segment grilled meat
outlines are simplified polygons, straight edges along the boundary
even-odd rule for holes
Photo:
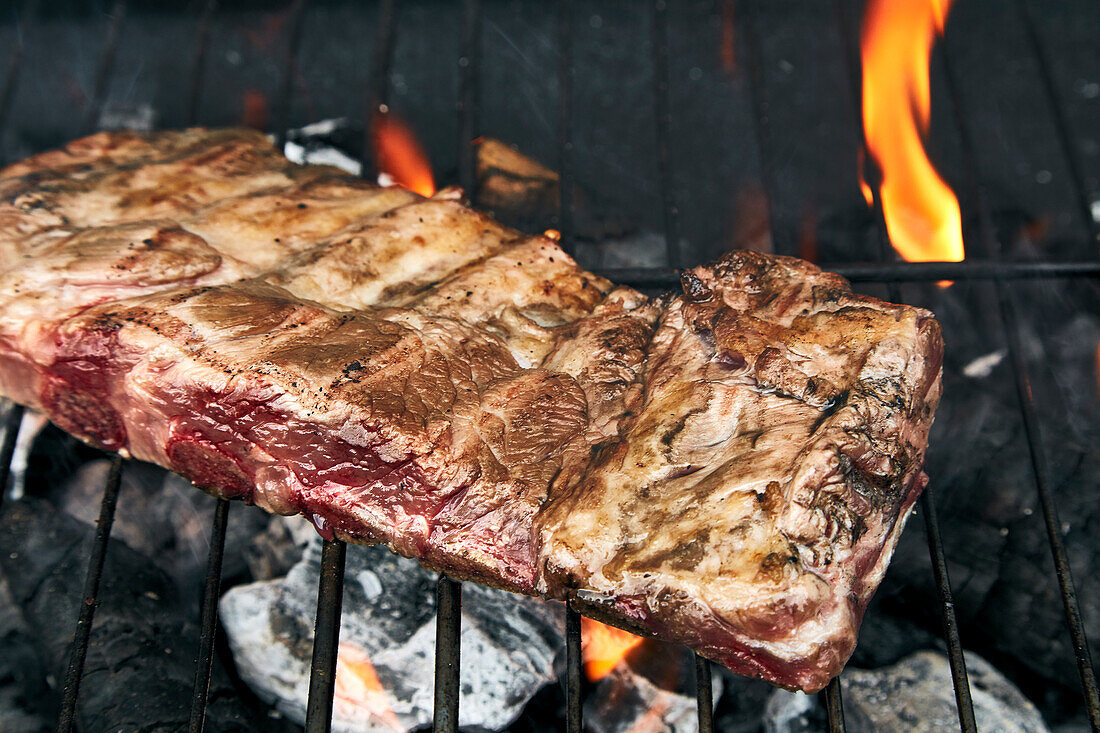
[[[861,616],[926,478],[919,469],[940,390],[941,338],[931,313],[854,295],[842,279],[795,259],[739,252],[683,275],[683,294],[652,299],[583,271],[549,239],[522,235],[465,206],[448,190],[430,199],[371,185],[328,168],[292,166],[258,134],[193,130],[152,135],[100,134],[0,170],[0,392],[36,409],[87,442],[174,469],[212,493],[311,517],[320,530],[355,542],[378,543],[460,578],[583,604],[592,615],[627,628],[683,642],[734,670],[811,692],[824,686],[850,656]]]

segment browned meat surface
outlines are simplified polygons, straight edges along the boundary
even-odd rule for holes
[[[585,272],[549,239],[521,235],[464,206],[449,190],[430,199],[373,186],[328,168],[291,166],[260,136],[245,131],[192,131],[151,135],[101,134],[0,170],[0,392],[46,413],[60,426],[90,443],[172,468],[211,492],[310,517],[322,532],[361,542],[377,542],[461,578],[584,604],[592,615],[631,629],[683,642],[737,671],[813,692],[839,671],[854,647],[859,622],[924,481],[920,466],[940,388],[941,339],[931,313],[853,295],[843,280],[798,260],[739,252],[684,274],[684,294],[654,300]]]

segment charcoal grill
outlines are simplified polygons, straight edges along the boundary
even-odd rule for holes
[[[856,282],[885,284],[895,301],[901,284],[945,280],[984,280],[993,282],[999,320],[1007,336],[1009,362],[1037,495],[1076,662],[1087,716],[1094,730],[1100,729],[1100,697],[1047,466],[1021,342],[1015,283],[1027,279],[1075,279],[1100,277],[1100,262],[1094,259],[1018,261],[1001,258],[966,113],[967,101],[959,90],[952,67],[951,48],[944,48],[945,77],[965,170],[964,206],[976,213],[963,231],[968,256],[965,262],[902,263],[896,260],[888,241],[878,191],[879,174],[869,161],[863,173],[875,194],[872,204],[880,257],[877,262],[824,266]],[[667,262],[665,267],[603,270],[611,280],[640,287],[676,286],[678,266],[692,263],[691,253],[679,251],[679,212],[672,174],[668,17],[668,0],[654,0],[650,5],[653,128]],[[336,539],[323,543],[306,731],[328,731],[331,725],[346,546]],[[115,457],[105,486],[65,679],[59,731],[71,731],[124,462]],[[574,142],[575,10],[572,0],[560,0],[556,40],[558,56],[557,144],[561,191],[560,229],[562,246],[572,249],[576,234]],[[1075,198],[1072,204],[1094,246],[1100,239],[1100,226],[1091,211],[1080,156],[1059,96],[1048,54],[1036,29],[1029,0],[1015,0],[1015,9],[1026,32],[1026,53],[1033,58]],[[974,708],[931,486],[921,496],[920,513],[924,522],[961,730],[976,731]],[[470,193],[476,186],[473,140],[479,132],[480,39],[483,31],[479,0],[462,1],[458,99],[458,182]],[[435,731],[458,731],[461,583],[443,576],[439,577],[435,691]],[[190,731],[203,730],[214,645],[223,551],[230,503],[222,498],[214,501],[208,563],[201,603],[201,632],[197,647]],[[747,65],[749,100],[767,200],[773,201],[776,173],[768,107],[761,94],[760,47],[750,2],[738,2],[738,16],[745,19],[743,56]],[[399,20],[395,0],[381,0],[366,100],[367,117],[387,102]],[[281,81],[274,101],[272,131],[281,143],[287,131],[306,0],[293,0],[289,9]],[[91,133],[103,107],[121,39],[127,0],[114,1],[82,127]],[[190,124],[200,123],[211,21],[218,2],[206,0],[199,12],[186,91],[186,117]],[[567,731],[582,731],[580,615],[572,608],[566,609],[566,673]],[[853,29],[858,27],[858,1],[834,0],[834,18],[844,45],[843,65],[853,106],[858,106],[860,78],[858,46]],[[6,484],[23,409],[12,404],[0,429],[0,487]],[[20,33],[0,88],[0,130],[8,120],[24,54]],[[699,730],[713,731],[710,662],[696,656]],[[834,679],[822,694],[831,732],[845,730],[841,685]],[[773,224],[772,239],[779,253],[795,254],[796,244]],[[35,23],[39,1],[27,0],[22,13],[23,23]],[[368,151],[363,162],[366,176],[376,172]]]

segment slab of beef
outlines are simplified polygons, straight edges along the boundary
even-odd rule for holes
[[[924,482],[921,463],[940,388],[941,338],[931,313],[852,294],[843,280],[796,259],[738,252],[683,274],[683,294],[652,299],[583,271],[551,240],[517,233],[464,206],[452,190],[428,199],[397,189],[381,189],[328,168],[294,166],[253,132],[193,130],[152,135],[100,134],[0,170],[0,392],[49,415],[58,425],[92,444],[172,468],[212,493],[311,517],[321,531],[357,542],[378,542],[456,577],[552,598],[572,598],[597,617],[630,629],[683,642],[734,670],[812,692],[838,673],[853,648],[861,616]]]

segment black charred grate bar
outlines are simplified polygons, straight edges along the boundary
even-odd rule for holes
[[[963,100],[952,77],[950,48],[945,48],[946,78],[966,168],[969,202],[979,215],[965,242],[977,244],[983,258],[959,262],[897,263],[888,242],[875,171],[869,161],[865,173],[874,194],[873,208],[882,262],[825,266],[856,282],[886,283],[894,300],[902,283],[973,279],[993,281],[1032,471],[1090,724],[1100,730],[1100,696],[1054,498],[1019,333],[1019,320],[1013,284],[1022,279],[1100,278],[1100,261],[1007,261],[1001,259],[972,147]],[[663,212],[666,267],[604,270],[604,274],[619,282],[644,287],[676,286],[676,266],[690,261],[680,249],[670,147],[671,129],[667,0],[654,0],[650,17],[656,166]],[[323,545],[306,727],[309,732],[331,729],[346,546],[340,540],[326,540]],[[82,674],[124,463],[115,457],[106,482],[71,648],[58,730],[72,731]],[[574,6],[571,0],[561,0],[557,38],[559,49],[558,146],[561,244],[575,252],[574,83],[576,72],[573,42]],[[976,730],[973,704],[932,490],[927,488],[920,501],[949,658],[960,727],[966,731]],[[434,730],[458,730],[461,583],[439,576]],[[229,504],[220,498],[215,504],[203,594],[190,731],[204,730]],[[472,141],[478,133],[481,14],[478,0],[464,0],[459,72],[459,181],[471,195],[477,179]],[[1027,0],[1015,3],[1042,81],[1045,99],[1054,120],[1060,147],[1074,187],[1075,207],[1094,243],[1100,236],[1100,227],[1090,212],[1079,153],[1054,87],[1053,76]],[[761,91],[760,52],[752,4],[741,1],[750,101],[767,202],[774,200],[775,172],[768,108]],[[396,2],[385,0],[379,5],[377,40],[367,95],[367,121],[386,104],[398,22]],[[83,129],[95,129],[113,72],[126,9],[126,0],[115,0],[96,69],[93,92],[85,107]],[[275,133],[282,141],[289,124],[294,72],[307,0],[292,0],[286,31],[286,58],[274,107]],[[566,730],[582,731],[582,681],[580,613],[566,605]],[[202,6],[192,59],[186,117],[191,124],[199,121],[211,21],[218,2],[207,0]],[[858,3],[848,0],[834,1],[853,106],[858,109],[860,76],[858,48],[852,29],[858,27]],[[23,408],[7,402],[0,426],[0,488],[6,485]],[[695,667],[700,731],[713,731],[710,662],[697,656]],[[7,121],[24,54],[21,34],[11,53],[0,90],[0,130]],[[845,730],[841,687],[837,678],[821,693],[831,731]],[[794,242],[769,219],[777,251],[793,254]],[[369,140],[364,152],[364,176],[376,173]],[[34,18],[39,2],[30,0],[24,5],[23,20]]]
[[[195,678],[189,729],[193,733],[200,733],[204,726],[213,658],[223,558],[230,503],[227,499],[219,498],[216,503],[210,541],[210,548],[201,604],[201,626],[199,647],[196,664]]]
[[[98,592],[119,494],[123,461],[120,456],[112,460],[110,472],[106,482],[83,591],[63,689],[63,698],[58,728],[59,733],[67,733],[73,729],[80,685],[97,603]]]
[[[307,707],[306,730],[310,733],[330,731],[335,680],[346,553],[346,544],[338,540],[327,540],[323,543],[315,631],[315,638]]]

